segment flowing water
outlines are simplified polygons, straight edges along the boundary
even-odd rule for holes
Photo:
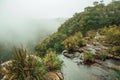
[[[71,59],[64,57],[66,56],[60,55],[60,58],[63,62],[62,71],[64,78],[64,80],[119,80],[115,78],[117,77],[115,76],[118,76],[116,72],[114,70],[108,69],[104,69],[99,67],[93,66],[88,66],[79,64],[81,65],[77,65],[77,63],[76,63]]]

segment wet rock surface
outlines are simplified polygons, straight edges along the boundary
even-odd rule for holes
[[[77,58],[75,58],[71,59],[66,57],[62,55],[60,55],[60,59],[64,61],[63,65],[64,64],[62,68],[62,72],[63,74],[64,80],[117,80],[116,77],[117,76],[119,75],[114,71],[114,70],[103,66],[103,65],[96,63],[95,63],[92,65],[91,66],[87,65],[79,64],[80,65],[76,64],[81,60]]]
[[[113,57],[109,56],[111,57],[108,56],[106,59],[96,59],[94,64],[93,62],[91,65],[84,65],[84,58],[83,56],[85,52],[90,52],[94,54],[96,58],[97,58],[97,55],[101,53],[110,54],[107,52],[108,48],[108,47],[105,46],[97,42],[98,43],[94,43],[88,44],[85,46],[80,48],[80,50],[82,50],[81,52],[77,51],[72,53],[71,55],[68,50],[65,54],[62,55],[67,58],[63,58],[63,60],[66,65],[63,70],[63,73],[65,74],[63,74],[65,78],[65,80],[74,80],[72,79],[77,80],[119,80],[115,77],[118,76],[119,76],[116,72],[116,70],[120,70],[120,59],[117,57],[111,56]],[[69,77],[73,76],[71,75],[74,75],[74,78],[69,78]],[[68,72],[72,72],[73,73],[68,73]],[[68,69],[68,70],[66,69],[67,67]],[[82,75],[81,77],[79,76]],[[89,75],[89,79],[88,77]],[[69,69],[70,68],[72,69]],[[71,71],[68,71],[69,70]],[[64,72],[65,71],[67,72]],[[88,73],[85,73],[86,72]]]

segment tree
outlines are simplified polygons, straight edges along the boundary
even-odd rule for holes
[[[66,40],[66,44],[70,43],[70,40],[72,40],[76,39],[73,35],[78,32],[81,32],[84,38],[85,35],[86,37],[87,32],[91,30],[97,30],[102,28],[106,26],[107,27],[111,25],[118,25],[116,26],[120,25],[120,1],[114,1],[116,2],[112,2],[109,4],[108,5],[100,4],[97,2],[93,2],[95,3],[93,4],[97,6],[92,6],[93,7],[90,6],[84,9],[86,10],[82,11],[84,12],[76,13],[74,16],[67,20],[59,27],[57,32],[53,34],[49,37],[44,40],[44,41],[37,45],[35,49],[38,53],[42,53],[45,54],[47,50],[47,49],[51,48],[57,52],[59,49],[59,52],[63,50],[64,47],[63,47],[61,43]],[[71,45],[72,44],[69,44],[69,48]],[[72,38],[69,38],[70,37]]]
[[[99,2],[98,1],[94,1],[93,4],[95,6],[99,4]]]

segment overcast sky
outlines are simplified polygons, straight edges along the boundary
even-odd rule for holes
[[[0,17],[4,17],[3,18],[5,17],[10,18],[8,17],[23,18],[49,18],[64,17],[71,17],[74,13],[83,11],[85,7],[92,5],[94,1],[101,1],[99,0],[0,0]],[[105,3],[108,3],[112,0],[104,0]]]

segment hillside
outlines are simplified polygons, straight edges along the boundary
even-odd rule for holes
[[[80,32],[82,33],[83,37],[87,36],[88,31],[92,31],[96,32],[96,30],[98,30],[102,28],[107,27],[114,25],[115,25],[119,26],[120,24],[120,1],[114,1],[107,5],[103,5],[105,4],[103,3],[94,2],[94,6],[90,6],[85,8],[83,12],[77,13],[74,14],[73,17],[67,20],[58,28],[58,31],[54,33],[44,40],[43,41],[43,42],[36,45],[35,49],[40,55],[44,55],[49,48],[58,52],[60,52],[65,49],[65,46],[63,45],[63,41],[69,37],[74,35],[75,33]]]
[[[92,4],[95,6],[89,6],[85,8],[83,12],[77,13],[75,13],[72,17],[67,20],[66,18],[60,18],[44,20],[44,19],[37,20],[35,19],[19,22],[15,24],[11,24],[9,28],[7,33],[2,33],[5,34],[10,34],[6,37],[3,36],[0,41],[0,80],[120,80],[120,0],[112,0],[111,4],[105,5],[103,0],[99,2],[96,1]],[[16,27],[17,25],[25,27],[23,28],[15,28],[17,29],[11,31],[12,27]],[[22,22],[25,22],[26,25],[18,25],[22,24]],[[19,40],[23,45],[19,46]],[[13,41],[9,39],[10,37],[14,40]],[[4,24],[8,26],[10,24]],[[1,34],[2,32],[3,31],[0,31]],[[8,42],[12,41],[11,43]],[[4,25],[3,28],[4,30]],[[25,46],[26,48],[23,47]]]

